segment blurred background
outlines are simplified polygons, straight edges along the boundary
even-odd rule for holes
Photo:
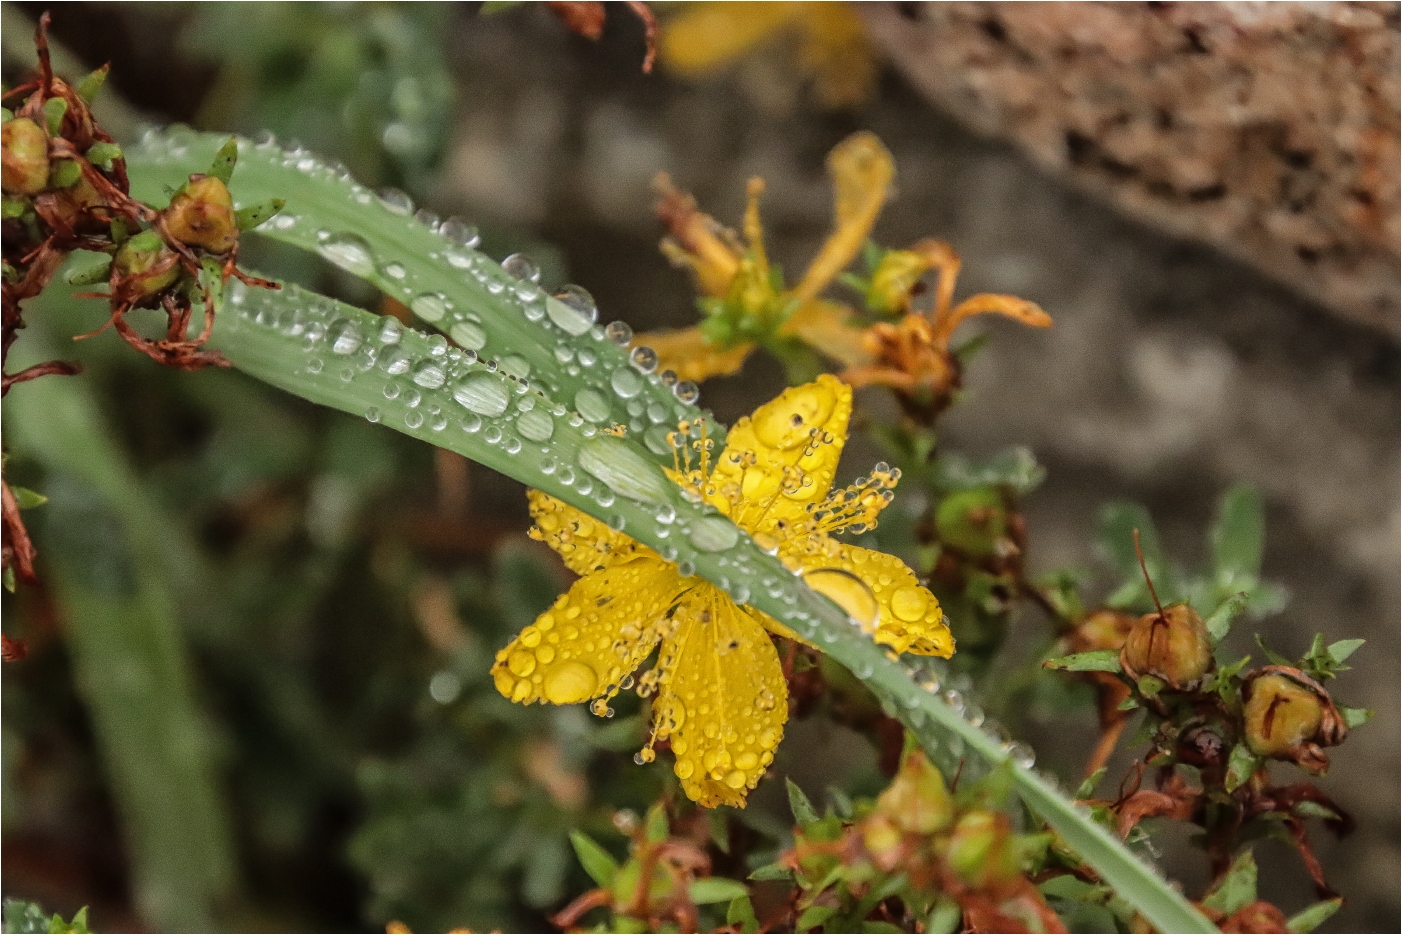
[[[407,190],[424,209],[476,222],[492,256],[527,250],[552,282],[577,282],[638,331],[696,321],[691,284],[659,255],[650,183],[663,170],[722,222],[738,226],[747,178],[764,176],[768,249],[788,270],[802,269],[831,224],[825,153],[851,131],[873,129],[896,156],[897,193],[875,231],[887,246],[938,236],[964,258],[960,292],[1010,292],[1038,302],[1057,322],[1043,333],[993,323],[942,441],[975,457],[1029,445],[1049,476],[1025,504],[1034,572],[1071,566],[1108,581],[1092,541],[1101,504],[1127,498],[1149,507],[1174,558],[1198,564],[1216,497],[1237,481],[1258,485],[1269,504],[1264,575],[1290,590],[1288,609],[1259,625],[1274,649],[1298,655],[1315,632],[1370,640],[1335,687],[1340,700],[1378,712],[1338,750],[1324,788],[1359,820],[1350,839],[1313,838],[1328,873],[1350,900],[1327,931],[1395,931],[1399,923],[1398,4],[775,4],[762,18],[721,10],[687,47],[642,75],[643,27],[622,4],[608,4],[602,38],[589,42],[535,3],[483,15],[476,4],[52,4],[59,73],[114,65],[96,112],[121,141],[149,123],[278,136],[345,162],[365,183]],[[289,398],[231,371],[165,372],[109,335],[68,349],[65,336],[96,326],[89,307],[53,302],[16,344],[83,360],[86,376],[23,385],[5,401],[7,476],[51,498],[26,516],[40,551],[43,586],[4,596],[5,633],[28,641],[29,658],[3,668],[3,890],[67,914],[88,904],[95,929],[381,931],[394,918],[416,929],[539,930],[546,914],[589,886],[564,837],[571,826],[606,834],[614,807],[644,808],[662,787],[665,764],[632,765],[644,726],[635,706],[612,720],[506,704],[485,677],[493,652],[569,583],[550,551],[526,539],[525,497],[516,483],[372,425]],[[879,788],[875,751],[858,735],[816,718],[792,722],[775,771],[810,787]],[[1006,720],[1064,777],[1075,778],[1095,736],[1093,714],[1032,704]],[[739,374],[704,386],[704,403],[729,422],[784,386],[781,367],[759,354]],[[32,28],[45,4],[3,4],[4,77],[13,85],[33,63]],[[1283,844],[1261,845],[1263,897],[1298,910],[1309,879]],[[248,264],[304,279],[355,302],[375,301],[335,271],[253,246]],[[742,819],[759,835],[783,835],[782,791],[767,781]],[[1166,841],[1165,866],[1194,893],[1207,880],[1179,841]],[[842,468],[850,478],[882,455],[856,436]],[[1044,621],[1027,613],[1010,644],[1044,647]],[[863,391],[868,412],[892,412],[881,391]],[[656,4],[664,23],[688,11]]]

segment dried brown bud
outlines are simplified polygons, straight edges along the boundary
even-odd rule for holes
[[[6,122],[3,126],[3,190],[8,193],[32,195],[44,190],[47,184],[50,170],[48,154],[48,136],[40,126],[31,120],[21,117]]]
[[[1321,747],[1337,745],[1347,736],[1347,727],[1329,695],[1318,682],[1299,670],[1284,666],[1269,666],[1247,676],[1244,722],[1245,739],[1251,751],[1259,756],[1292,761],[1316,775],[1328,771],[1329,759]]]
[[[1193,688],[1213,666],[1211,641],[1200,615],[1188,605],[1180,603],[1143,616],[1132,628],[1121,651],[1121,663],[1125,672],[1134,679],[1150,674],[1178,690]]]
[[[171,236],[185,245],[200,247],[214,254],[225,254],[234,246],[238,237],[238,227],[231,196],[224,182],[212,175],[190,181],[184,190],[175,196],[165,212],[166,228]]]

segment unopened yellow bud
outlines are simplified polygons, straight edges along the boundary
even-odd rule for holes
[[[866,298],[866,304],[871,311],[891,315],[897,315],[907,310],[911,293],[931,264],[927,256],[909,250],[893,250],[886,253],[873,272]]]
[[[878,798],[876,807],[877,813],[888,816],[901,831],[920,834],[929,834],[946,829],[954,818],[954,804],[939,770],[928,762],[920,751],[912,750],[906,757],[892,784]]]
[[[1347,727],[1326,691],[1319,684],[1299,670],[1281,666],[1271,666],[1248,678],[1244,719],[1245,740],[1252,752],[1260,756],[1293,761],[1311,773],[1326,772],[1330,761],[1321,747],[1339,744],[1347,734]]]
[[[8,193],[32,195],[44,190],[47,184],[50,169],[47,149],[48,137],[41,127],[27,118],[20,117],[3,123],[3,190]]]
[[[114,275],[119,278],[121,292],[133,302],[148,298],[173,284],[181,273],[178,259],[154,231],[146,231],[131,238],[118,250],[113,262]]]
[[[1009,820],[1005,814],[976,810],[963,816],[956,825],[948,845],[947,859],[951,867],[965,883],[975,888],[984,888],[1013,880],[1019,873],[1019,855],[1012,839]]]
[[[184,191],[176,195],[165,212],[167,229],[175,239],[187,245],[200,247],[214,254],[226,254],[238,240],[238,226],[230,194],[224,182],[212,175],[190,182]]]
[[[1213,666],[1212,643],[1200,615],[1188,605],[1180,603],[1171,605],[1158,612],[1146,614],[1132,628],[1121,651],[1121,664],[1127,674],[1136,679],[1145,675],[1153,676],[1180,690],[1194,687]]]

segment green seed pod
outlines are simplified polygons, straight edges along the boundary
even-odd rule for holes
[[[166,228],[175,239],[187,245],[200,247],[216,254],[226,254],[237,241],[239,228],[234,213],[230,194],[224,182],[212,176],[206,176],[192,181],[174,197],[165,212]]]
[[[1121,665],[1130,677],[1136,679],[1146,675],[1155,677],[1178,691],[1194,687],[1213,666],[1212,643],[1200,615],[1185,603],[1171,604],[1160,612],[1145,614],[1132,628],[1121,651]]]
[[[44,190],[49,179],[48,138],[43,129],[28,118],[17,118],[3,124],[3,136],[3,190],[8,193],[32,195]]]
[[[156,294],[173,284],[179,276],[180,270],[176,255],[167,248],[156,231],[148,230],[131,237],[118,251],[113,262],[113,268],[121,283],[120,290],[125,297],[133,301],[139,301]]]
[[[1320,684],[1298,669],[1284,666],[1270,666],[1247,676],[1243,716],[1245,740],[1251,751],[1259,756],[1291,761],[1312,773],[1321,774],[1328,770],[1329,760],[1322,747],[1340,744],[1348,734],[1347,725],[1330,697]]]

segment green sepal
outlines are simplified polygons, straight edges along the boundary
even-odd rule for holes
[[[645,837],[648,842],[655,843],[660,843],[666,840],[670,833],[670,829],[665,807],[659,803],[649,808],[645,821]]]
[[[18,508],[22,510],[28,509],[42,505],[48,501],[49,497],[24,487],[11,485],[10,489],[16,501]]]
[[[1203,623],[1214,644],[1222,641],[1229,633],[1233,620],[1243,612],[1248,606],[1249,598],[1246,592],[1237,592],[1224,600],[1207,618]]]
[[[785,779],[790,807],[795,820],[800,827],[805,828],[820,821],[820,817],[806,794],[801,788],[790,779]]]
[[[130,235],[125,219],[119,217],[113,219],[109,225],[111,237],[114,244],[120,247],[129,239]]]
[[[13,566],[6,566],[3,571],[3,585],[6,591],[11,593],[15,593],[17,584],[15,570]]]
[[[55,163],[50,171],[49,182],[49,188],[60,189],[67,188],[77,183],[82,176],[82,169],[76,160],[66,159]]]
[[[1077,672],[1100,671],[1117,673],[1121,671],[1119,652],[1111,649],[1104,649],[1078,653],[1045,660],[1042,664],[1043,668]]]
[[[85,101],[91,103],[105,83],[110,69],[110,63],[104,65],[85,76],[79,81],[75,88],[80,97]]]
[[[217,152],[206,175],[218,179],[227,185],[230,181],[237,163],[238,153],[237,138],[231,137]]]
[[[1375,713],[1373,710],[1355,707],[1340,707],[1339,709],[1347,727],[1351,729],[1358,727],[1365,723],[1373,717]]]
[[[29,206],[28,202],[21,200],[13,200],[6,197],[3,201],[3,219],[10,219],[19,218],[25,213]]]
[[[59,97],[55,97],[47,100],[44,105],[45,120],[50,136],[59,136],[63,119],[67,112],[68,104],[66,99]]]
[[[270,219],[282,210],[286,203],[284,199],[268,199],[240,209],[235,212],[236,223],[240,231],[252,230]]]
[[[750,933],[757,932],[759,928],[759,923],[750,898],[746,895],[737,897],[731,901],[727,909],[726,921],[728,925],[738,926],[741,932]]]
[[[1251,851],[1247,850],[1238,856],[1220,883],[1201,901],[1204,906],[1229,916],[1257,900],[1257,866]]]
[[[99,141],[90,146],[84,157],[91,163],[109,169],[113,160],[121,158],[123,154],[121,148],[118,144],[104,141]]]
[[[791,881],[793,877],[792,869],[776,862],[759,866],[748,875],[747,879],[754,881],[779,880]]]
[[[112,262],[112,257],[105,254],[88,253],[80,252],[80,259],[76,260],[69,272],[65,275],[65,280],[69,285],[76,286],[92,285],[105,282],[109,279]]]
[[[1238,743],[1233,748],[1229,756],[1228,768],[1224,781],[1224,788],[1229,793],[1233,792],[1247,781],[1260,767],[1262,761],[1243,743]]]
[[[1335,914],[1343,905],[1343,899],[1338,897],[1316,903],[1288,919],[1287,924],[1288,931],[1292,933],[1305,933],[1312,932]]]
[[[8,108],[0,108],[0,122],[8,122],[14,118],[13,112]]]

